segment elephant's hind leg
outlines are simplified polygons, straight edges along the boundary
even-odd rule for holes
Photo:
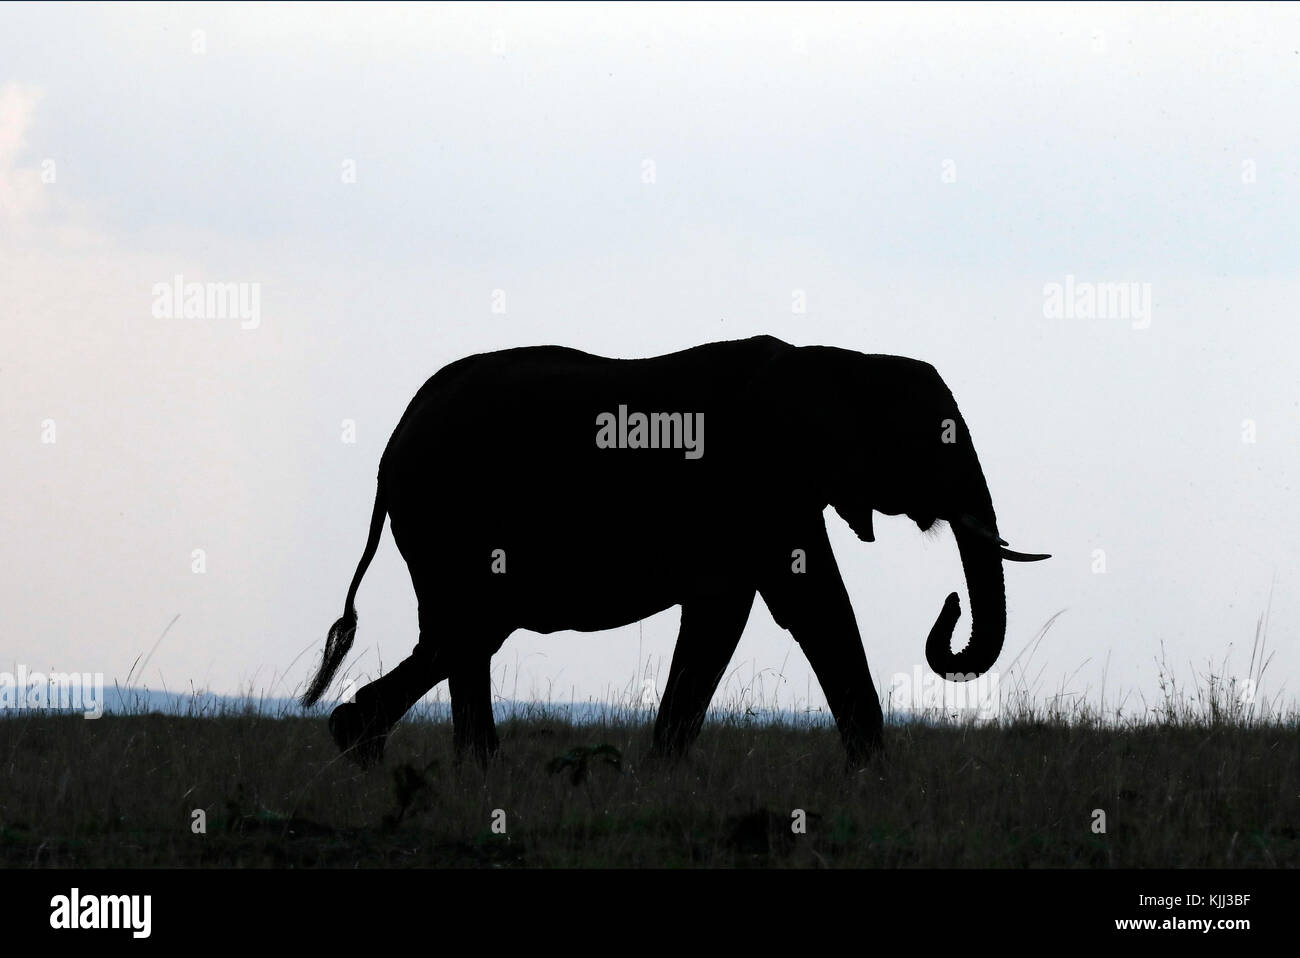
[[[661,755],[683,754],[698,735],[709,705],[746,624],[755,594],[753,589],[743,589],[728,594],[690,600],[682,605],[680,630],[654,731],[654,749]]]
[[[427,691],[450,674],[444,657],[426,648],[423,639],[413,654],[380,678],[357,690],[354,703],[344,703],[335,708],[330,718],[329,727],[338,748],[365,769],[382,761],[387,736],[397,722]]]
[[[436,604],[422,600],[420,611],[421,637],[412,654],[384,676],[358,690],[354,703],[339,705],[331,716],[330,729],[338,747],[365,768],[381,762],[388,734],[405,713],[435,685],[450,678],[454,726],[458,751],[472,750],[485,756],[496,748],[496,734],[491,712],[489,663],[492,654],[499,648],[510,630],[485,631],[483,627],[464,626],[464,618],[439,615]]]
[[[449,685],[451,695],[453,722],[453,737],[458,760],[470,754],[480,765],[485,766],[488,760],[497,750],[499,744],[492,710],[491,691],[490,654],[460,662],[451,673]]]

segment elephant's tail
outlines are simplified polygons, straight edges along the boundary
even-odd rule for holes
[[[357,626],[357,617],[354,605],[355,597],[362,579],[377,549],[387,511],[382,479],[378,486],[366,545],[346,596],[344,613],[330,628],[320,667],[300,702],[305,707],[312,707],[328,688],[352,644]]]

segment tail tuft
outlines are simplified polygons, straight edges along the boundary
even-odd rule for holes
[[[331,683],[338,669],[351,647],[357,627],[357,618],[355,610],[349,604],[343,616],[336,621],[329,630],[321,664],[314,678],[301,700],[302,707],[311,707],[320,699]]]
[[[377,486],[376,497],[365,548],[350,585],[344,604],[344,614],[330,628],[320,667],[301,700],[303,707],[313,707],[329,686],[352,644],[357,626],[357,618],[354,603],[358,589],[366,570],[376,551],[386,513],[385,499],[382,481]]]

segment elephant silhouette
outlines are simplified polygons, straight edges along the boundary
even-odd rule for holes
[[[960,611],[956,592],[949,595],[925,644],[931,669],[953,680],[969,680],[992,668],[1003,646],[1006,618],[1002,561],[1048,558],[1012,552],[999,537],[993,505],[969,432],[950,391],[931,364],[825,346],[796,347],[770,336],[703,345],[650,359],[612,359],[558,346],[524,347],[470,356],[444,367],[421,387],[399,421],[381,458],[368,540],[303,705],[319,701],[351,646],[357,625],[354,600],[388,517],[418,597],[420,635],[411,656],[332,711],[329,727],[338,747],[363,766],[377,763],[393,725],[436,683],[449,679],[456,752],[485,761],[498,745],[491,704],[490,659],[515,629],[605,631],[680,604],[680,629],[654,730],[655,752],[680,755],[694,741],[758,593],[806,654],[829,705],[851,763],[864,762],[881,744],[883,717],[853,612],[827,536],[822,512],[830,504],[863,541],[873,541],[872,513],[905,514],[923,531],[942,518],[953,527],[970,598],[973,628],[965,648],[953,653],[950,640]]]

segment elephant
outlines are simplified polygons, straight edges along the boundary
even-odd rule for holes
[[[874,541],[872,514],[905,515],[923,531],[946,519],[955,535],[971,604],[971,637],[959,652],[950,647],[960,608],[956,592],[948,596],[925,644],[928,665],[955,682],[973,679],[993,667],[1004,642],[1006,608],[1002,562],[1049,558],[1010,551],[999,535],[993,504],[967,427],[949,390],[931,364],[828,346],[795,346],[767,335],[703,345],[651,358],[615,360],[560,346],[521,347],[469,356],[440,369],[415,394],[382,453],[368,538],[339,618],[329,630],[320,666],[300,701],[309,708],[322,697],[351,646],[357,626],[355,599],[387,518],[418,598],[419,639],[411,655],[333,710],[328,725],[338,748],[364,767],[381,762],[388,734],[410,707],[443,678],[449,680],[455,753],[485,763],[498,747],[491,702],[490,659],[513,631],[608,630],[680,605],[680,629],[653,732],[653,754],[680,757],[698,736],[709,704],[742,633],[757,594],[804,651],[826,698],[851,765],[864,763],[881,749],[883,717],[850,601],[828,538],[823,511],[832,506],[862,541]]]

